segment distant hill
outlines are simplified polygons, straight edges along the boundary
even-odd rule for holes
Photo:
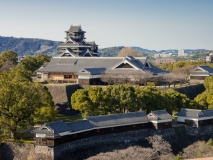
[[[57,47],[59,43],[63,43],[62,42],[47,40],[31,38],[22,38],[8,37],[4,37],[0,36],[0,52],[4,51],[5,50],[11,50],[19,54],[20,56],[25,55],[34,55],[38,53],[55,54],[59,53],[58,52]]]
[[[35,55],[39,53],[42,53],[47,54],[53,56],[58,55],[59,53],[57,49],[58,44],[63,43],[64,42],[48,40],[32,38],[24,38],[6,37],[0,36],[0,53],[5,50],[11,50],[17,53],[21,56],[28,55]],[[115,47],[99,48],[99,55],[102,57],[116,57],[117,55],[121,50],[125,46],[117,46]],[[132,47],[132,48],[139,51],[141,54],[141,56],[151,56],[151,54],[160,53],[164,52],[169,53],[177,54],[178,50],[176,49],[161,50],[161,51],[150,50],[135,46]],[[195,54],[193,56],[195,57],[200,54],[205,54],[205,55],[213,51],[211,51],[203,49],[198,49],[194,50],[190,49],[186,49],[184,53],[191,53]]]
[[[150,50],[139,47],[130,47],[140,52],[145,53],[156,53],[158,52],[154,50]]]

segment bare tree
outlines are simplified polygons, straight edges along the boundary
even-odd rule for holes
[[[108,84],[125,84],[130,83],[130,76],[129,74],[119,73],[107,73],[103,74],[101,79],[103,83],[104,82]]]
[[[132,79],[131,80],[137,84],[140,84],[138,85],[143,84],[144,84],[145,87],[147,85],[147,81],[149,81],[151,79],[152,75],[153,74],[147,71],[144,72],[143,72],[135,74],[131,74]]]
[[[114,84],[114,82],[113,79],[114,81],[113,74],[109,73],[104,73],[101,78],[101,81],[106,83],[109,84]]]
[[[193,69],[196,67],[194,65],[190,65],[185,67],[179,68],[177,68],[173,70],[174,73],[178,75],[179,75],[180,80],[184,80],[182,81],[187,82],[189,78],[190,73],[192,70]]]
[[[124,57],[129,56],[138,57],[139,55],[139,51],[133,49],[129,47],[125,48],[121,48],[123,49],[118,53],[118,57]]]
[[[175,85],[178,80],[179,82],[181,77],[181,76],[173,72],[167,74],[165,74],[163,78],[163,81],[168,84],[169,89],[170,87],[170,85],[173,84],[175,88]]]

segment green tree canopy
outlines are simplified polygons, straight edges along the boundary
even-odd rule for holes
[[[194,107],[190,105],[192,104],[190,99],[184,94],[182,94],[178,92],[173,89],[169,89],[161,93],[165,96],[163,97],[165,97],[170,100],[170,105],[172,106],[172,110],[174,111],[178,111],[182,108],[195,108],[193,107],[198,108],[194,106]]]
[[[35,71],[41,67],[45,62],[49,62],[50,61],[50,57],[46,55],[42,54],[40,54],[36,56],[29,56],[29,55],[24,57],[21,61],[18,66],[24,66],[22,67],[29,71],[33,73]]]
[[[9,130],[11,133],[11,138],[16,138],[17,133],[20,128],[25,128],[34,124],[34,122],[45,122],[53,120],[55,116],[54,106],[51,95],[48,91],[44,86],[40,84],[27,81],[23,81],[20,79],[16,79],[13,72],[5,72],[0,74],[0,128],[4,130]]]
[[[192,101],[183,94],[181,94],[171,89],[166,91],[161,91],[154,87],[146,87],[126,85],[117,85],[115,86],[107,86],[102,89],[101,87],[90,87],[86,89],[77,90],[71,97],[71,104],[73,108],[80,111],[84,116],[93,115],[112,114],[117,113],[134,112],[142,110],[148,113],[153,110],[159,110],[166,109],[169,113],[176,112],[183,107],[191,108],[197,103]]]
[[[4,62],[9,61],[10,61],[14,64],[17,64],[17,58],[18,54],[12,51],[8,50],[9,51],[3,51],[0,55],[0,68],[2,66]]]
[[[195,99],[195,101],[203,107],[203,108],[208,109],[213,109],[213,77],[211,76],[209,77],[207,77],[204,82],[204,85],[206,90],[202,93],[198,95]]]

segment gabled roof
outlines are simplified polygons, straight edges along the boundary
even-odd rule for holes
[[[112,67],[111,69],[115,69],[121,65],[124,64],[128,63],[126,64],[128,64],[134,68],[138,70],[139,70],[143,67],[146,62],[147,58],[145,57],[143,57],[143,61],[139,61],[133,57],[132,56],[128,56],[126,57],[121,61],[113,66]]]
[[[172,119],[172,116],[165,110],[159,110],[155,111],[150,111],[152,112],[148,114],[148,119],[153,120],[163,120]]]
[[[194,109],[190,109],[180,108],[182,109],[178,112],[177,116],[189,117],[194,118],[199,118],[199,115],[202,114],[201,110]]]
[[[147,123],[148,121],[147,116],[145,112],[129,112],[131,113],[114,114],[110,115],[94,116],[90,116],[86,118],[94,127],[102,127],[100,128],[106,127],[121,126],[133,124],[143,123]]]
[[[213,116],[213,110],[203,110],[193,109],[189,109],[181,108],[181,109],[177,115],[178,116],[186,117],[195,118],[208,117]]]
[[[213,117],[213,110],[202,110],[202,111],[206,118],[207,117]]]
[[[81,120],[79,121],[67,123],[67,126],[69,126],[71,132],[75,132],[87,130],[89,129],[93,129],[94,128],[92,124],[87,120]]]
[[[57,121],[59,122],[54,122],[45,124],[44,126],[45,126],[51,130],[52,130],[54,134],[62,133],[63,132],[70,131],[70,129],[67,124],[62,121]]]
[[[106,69],[105,72],[113,72],[113,73],[118,71],[119,72],[122,70],[126,70],[127,72],[128,68],[122,69],[113,69],[112,67],[123,63],[124,59],[123,57],[53,57],[46,67],[38,69],[37,71],[40,72],[64,72],[64,73],[68,72],[73,73],[77,73],[83,69],[86,68],[104,68]],[[137,69],[131,68],[128,70],[134,71],[139,71],[141,72],[148,71],[151,73],[161,73],[166,72],[150,64],[151,68],[144,67],[145,61],[146,63],[146,58],[142,57],[135,57],[134,60],[135,58],[134,62],[132,59],[131,64],[135,66],[137,66],[135,67],[140,69]],[[127,63],[131,63],[127,60],[126,61]],[[72,64],[71,66],[66,64]]]
[[[213,73],[213,68],[212,68],[208,66],[199,66],[199,67],[209,73]]]

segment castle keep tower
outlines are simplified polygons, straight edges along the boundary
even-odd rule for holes
[[[67,31],[65,31],[66,35],[65,39],[66,39],[65,43],[60,44],[58,47],[61,54],[60,56],[63,57],[97,57],[98,49],[98,45],[96,45],[94,41],[88,42],[85,41],[85,38],[86,39],[84,35],[86,32],[82,30],[81,26],[70,26],[70,29]]]

